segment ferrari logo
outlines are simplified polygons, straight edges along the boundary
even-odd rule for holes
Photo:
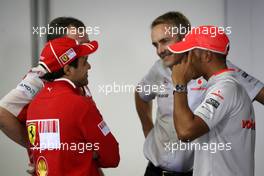
[[[69,61],[69,57],[67,55],[63,55],[62,57],[61,55],[61,59],[63,63],[65,63]]]
[[[37,162],[37,172],[38,176],[47,176],[48,174],[48,168],[47,163],[44,157],[41,156],[41,158],[40,156]]]
[[[34,123],[30,123],[32,124],[29,124],[27,128],[29,140],[32,145],[35,145],[36,135],[36,124]]]

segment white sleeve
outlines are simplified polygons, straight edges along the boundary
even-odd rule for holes
[[[252,76],[248,74],[244,71],[242,70],[238,67],[233,64],[229,61],[227,59],[227,64],[228,68],[232,68],[236,70],[236,78],[240,83],[246,90],[252,102],[256,96],[264,86],[264,84],[257,79]]]
[[[236,95],[237,86],[233,84],[222,84],[221,86],[215,87],[211,89],[206,92],[206,95],[202,102],[196,109],[193,113],[203,119],[210,129],[214,128],[220,121],[227,117],[227,115],[229,112],[231,108],[232,104],[234,100],[234,96]]]
[[[156,62],[151,68],[149,71],[138,84],[136,90],[140,97],[141,98],[145,101],[149,101],[155,98],[157,92],[154,92],[152,89],[153,85],[157,85],[157,79],[158,67],[157,69],[158,62]]]
[[[17,117],[18,115],[21,111],[33,98],[39,91],[43,87],[43,83],[41,79],[39,77],[43,75],[46,71],[41,66],[37,66],[31,70],[17,86],[16,88],[11,90],[11,91],[0,100],[0,106],[4,108]]]

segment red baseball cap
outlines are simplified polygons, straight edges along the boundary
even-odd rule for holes
[[[66,65],[72,62],[77,58],[85,56],[87,56],[92,53],[96,51],[98,47],[98,45],[97,41],[92,41],[88,43],[86,43],[78,44],[78,41],[67,37],[61,37],[63,38],[58,38],[50,41],[46,43],[41,53],[40,59],[39,63],[43,65],[50,72],[55,72],[59,70],[65,66]]]
[[[183,53],[191,50],[196,48],[206,50],[226,55],[228,54],[229,40],[227,36],[224,32],[224,31],[219,28],[215,26],[200,26],[195,28],[194,28],[188,33],[182,41],[168,46],[168,49],[173,53]]]

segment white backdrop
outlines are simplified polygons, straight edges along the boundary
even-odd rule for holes
[[[99,92],[99,85],[114,84],[136,84],[158,58],[151,44],[150,35],[150,23],[158,16],[168,11],[181,11],[189,18],[193,26],[204,24],[211,24],[221,26],[225,24],[232,26],[231,47],[230,60],[260,79],[264,82],[264,77],[261,70],[261,66],[264,62],[260,57],[261,41],[257,34],[261,34],[259,16],[264,15],[259,5],[263,6],[263,2],[244,0],[228,1],[226,9],[225,0],[190,0],[186,1],[180,0],[135,0],[131,1],[117,0],[99,0],[95,1],[87,0],[53,0],[50,5],[51,19],[60,16],[71,16],[80,19],[88,26],[98,26],[100,30],[100,35],[91,35],[90,39],[98,39],[100,46],[98,52],[89,58],[92,68],[89,74],[90,87],[97,105],[120,144],[121,160],[118,169],[105,169],[106,175],[121,176],[126,175],[130,176],[143,175],[147,162],[143,155],[143,145],[144,139],[139,120],[135,109],[133,93],[114,93],[107,95]],[[25,1],[1,0],[0,11],[2,39],[0,46],[0,76],[1,80],[0,95],[3,96],[9,89],[13,88],[18,81],[28,69],[30,64],[30,29],[29,2]],[[27,165],[27,156],[25,151],[20,147],[16,145],[0,132],[0,175],[24,175]],[[260,128],[264,121],[261,117],[264,112],[264,108],[256,103],[257,128],[256,176],[261,176],[261,166],[264,154],[260,153],[264,143],[260,136],[264,130]],[[15,31],[18,24],[20,26],[19,30]],[[250,29],[249,24],[256,26]],[[240,26],[247,27],[241,30]],[[249,32],[254,29],[254,34]]]

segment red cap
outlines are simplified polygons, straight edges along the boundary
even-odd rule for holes
[[[40,60],[40,64],[44,65],[49,72],[55,72],[59,70],[65,66],[66,65],[72,62],[77,58],[84,56],[86,56],[96,51],[98,47],[98,45],[97,41],[92,41],[88,43],[84,43],[79,45],[77,40],[72,39],[67,37],[61,37],[63,38],[58,38],[50,41],[45,44],[44,48],[41,53]]]
[[[212,26],[198,26],[200,27],[193,28],[185,37],[182,41],[171,45],[167,48],[173,53],[183,53],[191,50],[196,48],[206,50],[226,55],[228,54],[229,39],[228,38],[224,31],[219,29],[218,27]]]

